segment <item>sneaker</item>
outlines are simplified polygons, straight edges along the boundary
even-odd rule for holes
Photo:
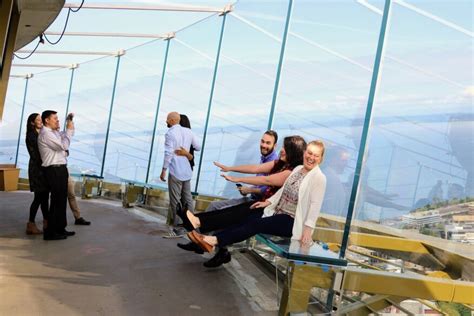
[[[186,233],[177,228],[174,228],[170,230],[168,234],[164,235],[163,238],[171,239],[174,238],[179,238],[183,237]]]

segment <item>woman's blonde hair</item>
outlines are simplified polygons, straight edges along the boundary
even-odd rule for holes
[[[319,140],[315,140],[308,143],[307,146],[308,147],[313,145],[319,147],[321,150],[321,158],[320,165],[323,161],[324,159],[325,150],[325,146],[323,141]]]

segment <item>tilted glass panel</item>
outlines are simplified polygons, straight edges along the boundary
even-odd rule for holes
[[[72,140],[68,165],[70,171],[74,173],[82,173],[100,174],[102,160],[103,156],[104,146],[113,85],[117,61],[117,57],[107,57],[82,64],[75,71],[70,103],[70,112],[76,113],[74,119],[76,131]]]
[[[2,120],[0,122],[0,164],[14,164],[16,154],[19,131],[20,126],[24,125],[20,120],[23,102],[23,99],[25,88],[26,79],[23,78],[9,77],[8,89],[5,101]],[[24,138],[21,135],[20,138]]]
[[[166,186],[159,178],[163,166],[165,134],[168,130],[166,123],[167,113],[175,111],[187,115],[190,121],[192,130],[199,142],[202,142],[207,111],[208,107],[219,36],[222,22],[222,18],[216,15],[177,33],[175,38],[171,39],[167,67],[164,80],[163,92],[160,107],[149,182],[155,184]],[[200,152],[196,151],[194,155],[195,164],[192,182],[193,191],[197,174]]]
[[[118,182],[122,179],[144,182],[148,163],[151,138],[161,79],[166,43],[160,39],[127,51],[121,60],[115,96],[104,170],[104,176],[108,182]]]
[[[356,260],[387,270],[398,272],[408,269],[423,275],[440,269],[455,279],[473,280],[474,255],[474,222],[472,216],[474,208],[474,145],[472,16],[466,15],[465,10],[472,10],[472,1],[439,1],[434,4],[413,1],[405,2],[393,1],[391,19],[385,39],[385,50],[373,112],[373,120],[369,135],[368,151],[362,171],[360,189],[351,233],[369,230],[373,233],[410,239],[404,244],[413,245],[410,240],[420,241],[425,252],[410,248],[389,251],[390,243],[381,242],[379,248],[364,250],[380,257],[388,256],[395,265],[390,265],[359,256]],[[354,248],[349,246],[349,257]],[[444,12],[438,11],[440,7],[446,8]]]
[[[359,149],[362,125],[364,121],[381,21],[381,16],[356,3],[325,1],[295,1],[292,19],[281,78],[281,86],[276,108],[273,128],[278,131],[282,138],[289,135],[302,135],[308,143],[313,140],[322,140],[325,144],[326,150],[321,169],[326,177],[326,190],[318,225],[329,226],[340,228],[346,218],[356,162]],[[338,243],[342,240],[333,240]]]
[[[67,102],[70,80],[71,70],[67,69],[60,69],[38,74],[29,79],[25,106],[25,110],[22,125],[18,158],[18,165],[21,170],[20,176],[28,179],[28,169],[29,155],[25,144],[26,128],[26,122],[30,113],[37,113],[41,115],[42,111],[49,110],[56,111],[62,128],[65,120],[66,115],[65,111]]]
[[[202,164],[199,187],[200,193],[230,197],[240,196],[234,184],[226,181],[220,175],[221,171],[212,164],[215,160],[227,165],[255,164],[260,162],[259,144],[262,134],[266,131],[272,99],[288,5],[288,1],[267,1],[263,2],[249,1],[239,1],[235,7],[234,11],[227,16],[225,31],[222,46],[221,56],[209,125],[208,136]]]

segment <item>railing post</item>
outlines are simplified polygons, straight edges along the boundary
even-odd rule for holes
[[[222,14],[221,14],[223,18],[221,28],[219,40],[215,62],[213,78],[212,80],[209,100],[207,113],[205,123],[203,138],[200,157],[198,166],[196,182],[195,188],[194,192],[198,192],[198,188],[203,159],[209,122],[210,115],[212,107],[213,98],[219,63],[220,55],[222,44],[225,27],[226,17],[229,12],[231,12],[232,8],[231,5],[224,10]]]
[[[293,0],[289,0],[285,27],[282,40],[280,53],[279,62],[277,67],[277,71],[274,88],[271,107],[269,116],[267,130],[272,128],[275,109],[279,90],[281,73],[282,68],[284,60],[284,57],[289,29],[291,18],[293,6]]]
[[[29,80],[33,77],[33,74],[27,74],[25,78],[26,78],[24,93],[23,99],[22,108],[19,125],[19,132],[18,136],[16,152],[15,157],[15,168],[17,165],[18,161],[19,149],[20,141],[21,137],[22,127],[24,124],[23,120],[24,118],[24,114],[26,102],[28,87]]]
[[[162,95],[164,83],[166,69],[167,65],[167,61],[169,52],[169,48],[171,39],[174,38],[174,33],[173,35],[165,39],[167,41],[164,60],[160,85],[157,103],[155,114],[153,131],[152,132],[152,137],[149,154],[145,183],[148,183],[149,179],[151,165],[154,145],[158,119],[159,112]]]
[[[390,14],[391,0],[385,0],[384,12],[383,13],[376,55],[374,64],[371,84],[367,104],[365,118],[360,143],[358,156],[349,204],[340,251],[340,257],[344,258],[348,242],[351,224],[360,184],[360,175],[366,152],[366,145],[368,137],[368,133],[371,123],[373,106],[380,70],[381,63],[383,55],[386,31]]]
[[[71,97],[72,89],[73,82],[75,69],[78,68],[78,64],[73,64],[70,69],[71,69],[71,73],[69,87],[68,96],[66,106],[64,119],[63,130],[65,130],[66,126],[66,120],[68,113],[70,105],[70,101]]]
[[[120,64],[121,57],[125,54],[125,50],[120,50],[117,54],[117,61],[115,74],[112,92],[110,110],[109,108],[108,122],[106,131],[104,148],[102,161],[101,168],[100,176],[103,177],[105,162],[108,143],[111,121],[113,110],[114,101],[115,95],[118,76]]]

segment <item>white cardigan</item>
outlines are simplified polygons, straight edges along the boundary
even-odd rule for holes
[[[295,216],[292,234],[292,239],[300,241],[304,225],[315,228],[317,219],[319,215],[325,192],[326,186],[326,178],[318,166],[316,166],[306,175],[300,185],[298,195],[298,201]],[[304,167],[300,165],[295,168],[287,179],[282,187],[271,197],[267,200],[272,203],[264,209],[264,217],[271,216],[273,215],[280,199],[285,186],[289,178],[295,173],[302,169]]]

